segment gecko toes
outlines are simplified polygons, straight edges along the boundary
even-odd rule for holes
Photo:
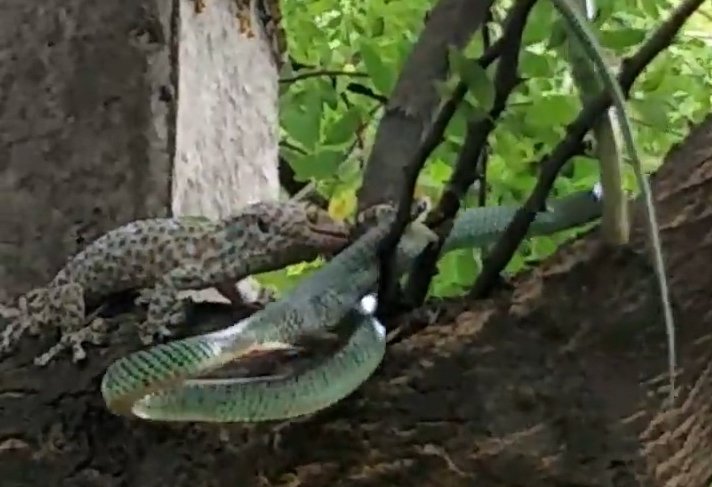
[[[160,341],[165,338],[173,337],[173,332],[169,330],[163,323],[155,324],[146,323],[140,327],[138,332],[139,338],[143,345],[150,345],[156,341]]]

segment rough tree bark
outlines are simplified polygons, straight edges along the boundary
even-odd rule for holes
[[[233,0],[215,1],[197,16],[190,1],[141,0],[107,3],[73,0],[69,2],[11,2],[1,8],[0,31],[0,159],[0,303],[48,280],[68,256],[109,229],[138,218],[190,214],[221,217],[252,201],[277,198],[279,188],[277,168],[277,73],[265,40],[258,36],[248,40],[238,29]]]
[[[594,234],[566,247],[534,271],[516,279],[514,293],[504,292],[487,302],[456,300],[446,305],[437,324],[391,348],[383,366],[358,392],[333,408],[299,422],[273,427],[150,424],[113,416],[104,407],[98,390],[101,376],[109,362],[139,347],[130,324],[137,318],[133,310],[113,319],[118,325],[110,346],[90,348],[88,361],[79,368],[64,358],[41,370],[31,365],[31,359],[54,338],[26,339],[16,354],[0,363],[0,477],[2,486],[257,486],[261,485],[356,486],[408,485],[447,486],[664,486],[707,487],[712,479],[712,381],[708,303],[712,297],[709,220],[712,191],[712,117],[671,154],[654,180],[678,321],[682,391],[675,411],[660,413],[665,383],[665,343],[652,272],[643,256],[644,231],[637,221],[633,251],[611,253]],[[63,11],[19,4],[3,11],[3,47],[15,43],[28,47],[0,68],[9,84],[0,102],[3,170],[1,288],[14,294],[47,278],[67,253],[108,227],[140,216],[167,214],[171,195],[171,137],[160,121],[171,114],[162,98],[170,93],[170,56],[164,47],[151,49],[124,42],[128,34],[138,39],[161,39],[155,32],[170,32],[166,6],[149,13],[136,2],[115,6],[77,1]],[[220,306],[199,307],[184,334],[224,325],[232,319],[230,311]],[[81,26],[66,22],[67,17],[83,19]]]

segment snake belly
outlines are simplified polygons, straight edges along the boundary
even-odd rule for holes
[[[379,365],[385,352],[385,327],[372,315],[354,310],[343,319],[341,324],[353,327],[354,331],[344,346],[335,353],[326,357],[319,365],[298,373],[289,375],[252,378],[206,379],[187,380],[180,385],[179,389],[158,391],[141,399],[134,405],[133,412],[139,418],[168,421],[232,422],[236,421],[253,422],[284,419],[301,416],[326,408],[349,394],[368,378]],[[209,397],[209,406],[205,401]]]
[[[393,218],[385,218],[330,262],[303,281],[281,301],[267,305],[263,310],[226,329],[160,345],[128,355],[110,365],[102,381],[101,391],[108,408],[116,413],[154,421],[249,422],[288,419],[316,412],[343,399],[361,385],[377,368],[385,354],[385,333],[381,323],[358,307],[361,298],[375,290],[378,276],[377,246],[390,227]],[[302,334],[331,328],[338,323],[346,324],[354,330],[340,350],[309,368],[292,375],[254,378],[195,379],[257,349],[285,349]],[[470,209],[462,212],[456,219],[449,237],[444,244],[443,252],[461,248],[478,247],[493,243],[511,221],[519,207],[513,205]],[[530,227],[529,236],[545,235],[587,223],[601,216],[600,193],[583,191],[550,202],[547,211],[538,213]],[[404,273],[414,259],[436,236],[420,222],[413,222],[398,245],[396,270]]]

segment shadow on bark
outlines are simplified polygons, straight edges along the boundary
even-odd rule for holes
[[[712,480],[712,383],[709,316],[712,297],[712,265],[709,259],[712,243],[712,117],[670,154],[654,181],[677,318],[682,389],[675,409],[663,414],[661,406],[666,394],[666,342],[653,274],[646,260],[640,210],[631,249],[615,252],[603,246],[596,232],[570,245],[536,269],[515,279],[515,293],[502,293],[489,301],[474,303],[457,300],[438,304],[444,311],[439,322],[410,339],[391,348],[379,372],[347,400],[306,420],[281,425],[223,426],[149,424],[113,416],[105,410],[98,390],[101,377],[109,362],[138,347],[128,314],[118,318],[122,325],[107,348],[92,348],[87,363],[77,368],[64,357],[43,370],[31,366],[33,356],[50,344],[50,339],[26,339],[17,353],[0,364],[0,478],[3,486],[298,486],[372,486],[395,485],[452,486],[666,486],[707,487]],[[186,334],[235,319],[221,307],[199,308]]]

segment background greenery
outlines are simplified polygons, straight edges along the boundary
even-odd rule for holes
[[[435,4],[434,0],[387,1],[383,0],[281,0],[291,58],[308,67],[292,73],[289,65],[282,73],[280,107],[281,129],[281,153],[295,171],[298,180],[311,182],[314,188],[330,201],[329,209],[333,216],[346,217],[353,213],[362,170],[387,98],[394,85],[404,61],[421,30],[426,12]],[[538,171],[534,163],[563,137],[563,126],[575,117],[582,106],[570,75],[570,67],[558,49],[563,39],[560,18],[549,1],[539,0],[527,22],[520,60],[520,74],[525,80],[511,96],[509,105],[489,140],[487,205],[522,202],[532,189]],[[634,85],[629,104],[641,153],[648,170],[655,170],[668,150],[686,135],[688,128],[709,114],[712,101],[712,7],[709,2],[684,28],[676,43],[656,58]],[[446,140],[434,153],[419,178],[416,194],[437,200],[463,141],[466,123],[470,117],[480,117],[492,101],[491,68],[486,73],[455,52],[450,61],[454,80],[461,74],[471,90],[447,129]],[[676,2],[661,0],[597,0],[600,11],[596,24],[602,42],[614,60],[631,54]],[[479,250],[458,250],[445,255],[439,263],[439,273],[431,285],[431,296],[450,296],[462,293],[475,279],[481,265]],[[589,188],[599,179],[597,161],[586,156],[573,159],[555,185],[555,196]],[[558,245],[578,231],[574,230],[547,237],[537,237],[524,243],[506,270],[513,273],[555,251]],[[260,277],[261,282],[281,291],[289,287],[319,262],[296,266]],[[488,25],[495,38],[501,31],[501,22],[511,2],[498,1],[493,12],[494,21]],[[483,52],[482,36],[477,34],[464,54],[470,60]],[[474,187],[466,206],[477,205]],[[633,174],[628,171],[627,184],[634,190]],[[445,95],[453,83],[447,83],[440,88]],[[340,74],[318,74],[314,71],[332,71]]]

